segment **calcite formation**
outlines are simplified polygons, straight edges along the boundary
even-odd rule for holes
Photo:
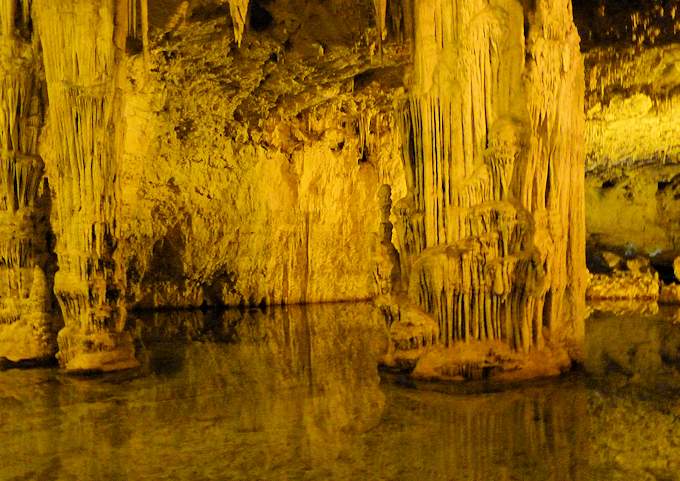
[[[45,193],[43,181],[44,164],[38,150],[39,136],[43,121],[42,78],[38,60],[39,50],[29,29],[30,17],[29,1],[3,0],[0,5],[0,357],[13,361],[48,358],[54,355],[56,348],[56,321],[53,309],[50,277],[53,269],[49,249],[49,193]]]
[[[11,289],[1,297],[8,318],[0,328],[0,347],[7,326],[33,326],[49,354],[54,353],[54,331],[60,328],[58,360],[68,370],[116,370],[135,366],[134,342],[127,325],[128,312],[141,308],[197,308],[364,300],[374,298],[393,338],[385,362],[413,366],[423,354],[438,351],[453,356],[447,372],[475,373],[508,360],[508,370],[539,352],[553,360],[552,371],[567,366],[583,336],[585,274],[583,190],[583,65],[569,1],[463,0],[390,1],[380,0],[279,1],[233,0],[5,0],[3,14],[2,155],[7,166],[6,224],[15,234],[2,236],[9,257],[2,265]]]
[[[249,0],[229,0],[229,6],[233,24],[234,26],[234,36],[237,43],[240,47],[241,44],[247,19],[247,15]]]
[[[409,297],[437,320],[440,345],[450,347],[452,365],[474,361],[458,359],[457,352],[472,344],[479,345],[470,357],[483,367],[486,362],[500,369],[505,362],[490,354],[491,360],[484,359],[490,345],[506,346],[509,351],[530,354],[546,346],[579,340],[583,335],[583,290],[585,286],[582,157],[579,141],[583,136],[582,106],[583,70],[579,52],[579,38],[572,21],[570,2],[537,2],[532,10],[511,1],[481,2],[445,2],[436,0],[416,3],[413,89],[403,112],[405,131],[404,157],[409,195],[397,203],[401,271],[405,276]],[[564,363],[564,357],[554,356],[555,363]]]
[[[45,156],[48,160],[48,173],[55,191],[58,221],[56,228],[59,269],[54,278],[54,289],[66,325],[59,333],[59,358],[62,365],[71,370],[110,370],[136,366],[131,338],[124,330],[126,317],[123,287],[115,257],[117,239],[118,181],[121,142],[119,93],[117,89],[124,67],[121,50],[127,37],[128,24],[120,20],[127,17],[127,2],[76,0],[61,2],[38,0],[34,2],[35,24],[41,41],[50,108],[48,115],[49,140],[45,148]]]
[[[405,189],[399,151],[401,144],[393,114],[394,103],[404,95],[403,73],[410,56],[406,45],[384,42],[381,60],[375,39],[365,38],[372,25],[372,3],[336,2],[283,2],[267,5],[274,19],[285,19],[260,32],[247,29],[240,48],[234,39],[229,7],[219,2],[187,14],[186,25],[170,27],[157,15],[151,23],[151,70],[145,72],[139,56],[130,59],[125,111],[126,125],[120,222],[128,301],[132,307],[157,308],[304,303],[370,299],[377,291],[372,274],[374,239],[379,227],[377,193],[381,185],[390,184],[395,199],[403,197]]]

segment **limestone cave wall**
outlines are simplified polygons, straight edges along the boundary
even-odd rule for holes
[[[591,1],[579,0],[574,2],[575,18],[583,39],[582,46],[586,71],[586,197],[588,242],[592,256],[603,250],[629,256],[641,255],[649,258],[660,269],[670,264],[679,252],[676,199],[680,170],[680,139],[677,128],[680,118],[678,58],[680,34],[680,1]]]

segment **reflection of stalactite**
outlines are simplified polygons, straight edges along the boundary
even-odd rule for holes
[[[39,73],[37,58],[30,44],[16,34],[19,28],[29,23],[30,1],[4,0],[0,4],[0,25],[2,29],[0,37],[0,156],[0,356],[15,360],[49,357],[54,354],[56,337],[51,312],[48,247],[46,240],[48,224],[46,211],[48,207],[41,196],[41,187],[44,167],[42,159],[38,155],[38,138],[42,122]]]
[[[122,286],[114,257],[116,245],[117,181],[120,136],[115,128],[118,108],[115,93],[118,64],[114,39],[124,38],[129,24],[119,18],[114,31],[114,6],[124,20],[129,12],[121,6],[127,2],[76,0],[56,3],[48,0],[36,0],[38,16],[36,23],[42,44],[50,107],[49,120],[51,128],[48,170],[56,185],[56,196],[59,221],[57,225],[59,270],[55,278],[55,290],[66,324],[59,337],[61,363],[70,369],[114,369],[128,367],[135,364],[132,346],[128,335],[123,332],[125,321]]]
[[[578,175],[582,173],[582,120],[578,92],[583,89],[578,43],[568,2],[555,6],[539,1],[525,59],[524,17],[522,7],[511,1],[494,2],[493,8],[484,1],[448,2],[435,0],[414,3],[415,35],[414,91],[403,116],[405,167],[410,196],[397,203],[399,245],[403,246],[402,272],[409,276],[409,296],[438,320],[440,341],[447,345],[460,341],[501,341],[522,352],[542,346],[546,333],[556,342],[579,337],[582,330],[583,256],[583,217],[583,193]]]

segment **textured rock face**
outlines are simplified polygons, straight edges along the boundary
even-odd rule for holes
[[[399,134],[393,114],[393,103],[403,96],[403,65],[410,60],[407,46],[392,42],[383,46],[382,61],[371,33],[372,4],[336,1],[325,5],[302,2],[279,2],[269,7],[276,22],[259,33],[252,24],[238,47],[232,33],[229,9],[224,6],[194,7],[181,24],[152,17],[151,69],[145,71],[139,56],[132,60],[124,114],[126,121],[119,250],[123,253],[129,305],[141,307],[194,307],[204,305],[249,305],[367,299],[375,293],[371,267],[378,226],[378,188],[389,183],[400,198],[405,192]]]
[[[224,0],[35,0],[26,4],[7,0],[7,6],[26,6],[26,31],[35,37],[35,85],[43,81],[45,98],[35,104],[47,112],[42,132],[24,152],[44,158],[52,210],[34,229],[55,232],[58,270],[52,279],[47,243],[34,243],[43,254],[29,266],[44,271],[45,304],[53,287],[65,325],[59,335],[59,360],[68,370],[117,369],[135,366],[133,342],[126,330],[127,311],[135,309],[320,302],[380,298],[379,303],[400,346],[453,348],[464,342],[495,342],[515,355],[578,344],[583,333],[584,252],[583,173],[583,67],[570,2],[456,1],[281,0],[276,2]],[[34,183],[39,186],[43,168],[35,156]]]
[[[53,355],[56,349],[56,324],[53,310],[50,278],[54,269],[50,260],[48,240],[49,222],[49,193],[44,196],[43,181],[44,162],[38,153],[38,140],[43,119],[42,87],[38,49],[28,26],[30,21],[28,0],[20,3],[13,0],[0,2],[0,321],[0,358],[4,357],[12,361],[47,358]]]
[[[632,2],[597,1],[574,1],[576,20],[583,39],[586,79],[586,180],[585,184],[588,266],[595,275],[588,293],[590,298],[646,298],[665,303],[674,302],[676,285],[658,285],[651,275],[638,276],[617,272],[611,277],[603,276],[611,270],[602,263],[602,253],[609,251],[628,259],[639,256],[649,259],[664,282],[674,282],[672,263],[680,252],[679,234],[676,220],[680,207],[678,194],[680,146],[678,142],[678,89],[680,74],[677,67],[680,21],[677,1],[655,2],[644,0]],[[648,311],[652,304],[639,306]]]

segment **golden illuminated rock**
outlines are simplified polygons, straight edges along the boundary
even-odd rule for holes
[[[16,300],[34,296],[30,306],[46,305],[33,323],[53,327],[52,290],[64,323],[58,337],[60,363],[68,370],[115,370],[136,366],[132,337],[127,328],[128,312],[141,308],[194,308],[210,306],[248,306],[375,299],[393,340],[385,362],[414,364],[419,357],[439,348],[458,367],[460,352],[481,353],[462,344],[489,343],[512,367],[538,353],[552,359],[551,372],[566,367],[582,341],[585,285],[583,64],[569,0],[525,4],[512,0],[360,2],[354,0],[251,2],[247,0],[32,0],[5,0],[2,21],[6,32],[19,32],[23,41],[6,34],[6,42],[26,52],[1,62],[3,104],[10,107],[1,119],[11,137],[20,123],[30,146],[17,149],[3,139],[4,158],[19,193],[31,207],[4,222],[16,234],[0,236],[14,246],[30,238],[35,255],[21,269],[27,280],[22,293],[1,294],[10,324],[18,326]],[[48,251],[54,246],[56,267]]]
[[[38,152],[38,141],[43,120],[42,87],[39,52],[27,27],[30,21],[29,1],[3,0],[0,4],[0,269],[0,357],[15,361],[50,358],[55,353],[57,321],[53,310],[50,277],[53,269],[50,259],[48,242],[49,222],[49,193],[43,187],[44,163]]]
[[[597,2],[575,2],[577,23],[582,34],[586,74],[586,206],[588,241],[592,248],[650,255],[655,263],[668,266],[680,252],[680,232],[674,221],[678,215],[677,195],[680,170],[680,143],[677,132],[680,113],[677,88],[680,83],[680,71],[678,67],[680,31],[676,12],[680,4],[675,0],[663,2],[618,2],[614,0],[602,0]]]
[[[599,300],[606,299],[610,300],[621,299],[656,300],[659,298],[659,293],[660,287],[658,274],[654,272],[615,271],[611,275],[603,274],[596,274],[591,276],[586,293],[588,299]]]
[[[603,252],[602,257],[606,265],[611,269],[616,269],[620,267],[623,259],[619,256],[611,252]]]
[[[680,257],[676,257],[673,262],[673,272],[676,279],[676,280],[680,280]]]
[[[186,23],[152,49],[152,72],[145,72],[138,56],[130,59],[125,102],[125,143],[121,176],[124,180],[119,221],[121,239],[118,250],[124,257],[126,293],[130,307],[158,308],[324,302],[371,298],[377,291],[372,274],[375,239],[379,229],[379,206],[375,199],[381,185],[390,184],[395,199],[405,195],[405,183],[399,150],[402,144],[393,112],[395,102],[404,96],[403,66],[410,58],[406,45],[383,45],[384,65],[369,57],[363,34],[371,27],[373,6],[369,3],[334,17],[341,2],[322,4],[314,2],[298,18],[305,26],[298,35],[285,25],[274,24],[269,33],[247,32],[240,49],[235,47],[229,10],[224,5],[189,15]],[[271,5],[272,15],[290,15],[290,4]],[[164,18],[151,20],[151,39],[155,28],[166,31]],[[333,45],[320,60],[315,44]],[[357,41],[365,54],[356,55]]]
[[[588,308],[591,313],[604,313],[624,316],[635,315],[655,315],[659,313],[660,309],[659,302],[654,299],[625,298],[607,299],[598,299],[588,298]]]
[[[55,193],[57,252],[59,269],[55,276],[54,289],[66,324],[59,334],[59,361],[69,370],[112,370],[136,366],[130,335],[124,332],[126,314],[124,291],[115,257],[118,232],[116,222],[119,192],[119,168],[122,138],[117,123],[122,122],[117,88],[124,64],[114,42],[127,36],[128,24],[114,24],[114,14],[127,11],[127,2],[76,0],[57,2],[38,0],[34,2],[35,24],[41,41],[50,107],[48,113],[48,140],[44,146],[44,156]]]
[[[667,284],[661,286],[659,297],[659,303],[665,304],[669,304],[680,305],[680,284]]]
[[[448,347],[438,368],[415,368],[447,377],[465,376],[464,370],[486,370],[489,349],[504,353],[495,364],[510,371],[521,369],[511,360],[544,349],[556,373],[570,364],[562,346],[580,342],[583,336],[585,273],[584,260],[582,69],[578,35],[572,22],[570,2],[537,2],[535,9],[524,9],[513,1],[481,2],[442,2],[434,0],[415,4],[415,53],[412,94],[404,110],[405,146],[404,159],[409,195],[396,203],[398,244],[409,297],[437,320],[440,346]],[[432,364],[427,354],[421,362]]]

